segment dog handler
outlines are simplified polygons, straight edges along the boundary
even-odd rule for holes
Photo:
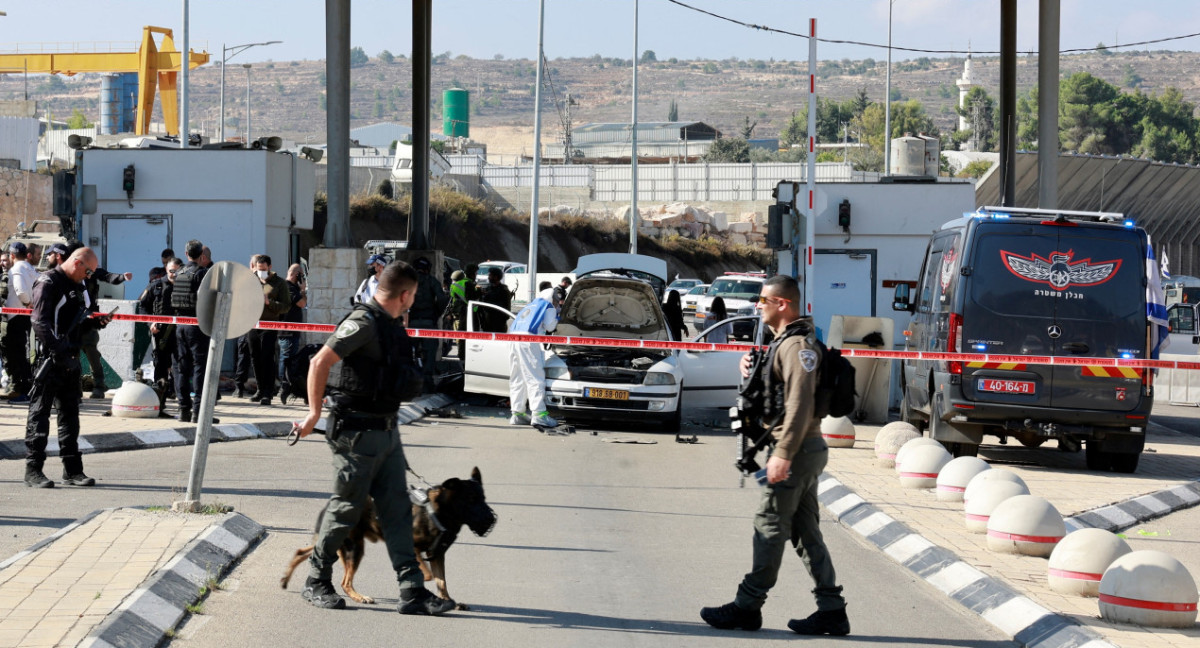
[[[757,304],[763,321],[776,335],[767,356],[774,361],[761,363],[768,392],[764,418],[770,420],[778,413],[778,402],[783,405],[782,422],[771,430],[774,440],[766,469],[766,482],[754,522],[752,570],[744,576],[733,602],[718,607],[701,609],[701,617],[714,628],[756,630],[762,626],[761,609],[777,579],[786,543],[790,540],[812,576],[818,610],[806,619],[792,619],[787,626],[801,635],[848,635],[850,628],[835,571],[819,527],[817,481],[828,460],[828,448],[820,432],[820,421],[814,418],[817,371],[822,358],[815,341],[812,317],[800,317],[800,295],[796,279],[779,274],[765,282]],[[746,355],[740,366],[744,378],[751,374],[751,357]]]
[[[309,414],[295,426],[301,439],[311,433],[320,418],[327,384],[331,406],[326,439],[332,450],[335,475],[333,493],[326,506],[310,561],[310,573],[301,595],[316,607],[342,609],[346,603],[334,590],[330,577],[339,550],[371,496],[400,589],[399,613],[440,615],[455,607],[454,601],[437,597],[426,589],[414,551],[412,506],[406,489],[406,462],[397,427],[396,413],[402,401],[421,392],[422,374],[414,360],[413,347],[400,318],[413,304],[418,281],[417,272],[405,262],[389,263],[379,274],[378,286],[372,297],[345,317],[312,360],[308,376]]]
[[[512,342],[510,348],[510,398],[511,412],[510,425],[530,425],[552,428],[559,424],[550,417],[546,409],[544,392],[545,382],[544,352],[541,344],[534,342]],[[554,330],[558,322],[557,312],[552,304],[554,288],[547,288],[517,314],[510,328],[509,333],[541,335]],[[526,403],[534,418],[526,414]]]

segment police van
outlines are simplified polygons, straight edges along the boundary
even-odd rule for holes
[[[1152,402],[1152,375],[1149,370],[1089,364],[1088,358],[1149,358],[1156,330],[1147,318],[1147,285],[1158,276],[1147,276],[1147,233],[1119,214],[992,207],[984,207],[933,232],[914,293],[906,283],[896,287],[893,309],[912,313],[906,344],[907,351],[1036,356],[1064,356],[1073,360],[1068,366],[1016,362],[903,360],[901,417],[946,445],[957,456],[976,454],[985,433],[1033,447],[1055,438],[1060,449],[1077,451],[1085,444],[1088,469],[1134,473],[1142,451]]]

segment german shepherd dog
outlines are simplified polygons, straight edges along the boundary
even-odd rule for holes
[[[469,480],[451,478],[428,490],[428,505],[413,504],[413,535],[415,552],[425,581],[435,581],[439,597],[450,600],[445,581],[445,553],[454,542],[464,524],[480,537],[486,536],[493,528],[497,519],[494,511],[487,505],[479,468],[474,467]],[[353,580],[362,560],[366,543],[379,541],[384,537],[372,503],[369,499],[360,520],[352,529],[338,552],[344,571],[342,589],[348,597],[359,603],[372,604],[375,600],[354,590]],[[286,589],[295,568],[312,554],[316,540],[315,534],[313,544],[297,550],[291,560],[281,580],[281,587]],[[316,521],[315,532],[319,531],[324,513],[324,508]],[[458,602],[455,609],[468,610],[468,606]]]

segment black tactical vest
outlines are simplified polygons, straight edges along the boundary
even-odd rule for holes
[[[782,418],[785,410],[785,400],[784,381],[778,379],[774,376],[773,367],[777,351],[784,341],[791,337],[798,335],[806,335],[812,331],[809,325],[801,320],[797,320],[786,327],[783,333],[777,336],[769,345],[766,358],[760,367],[764,398],[762,419],[766,428],[774,427]]]
[[[400,320],[384,323],[366,304],[357,304],[352,312],[365,311],[365,320],[372,323],[381,355],[376,355],[362,348],[343,358],[331,372],[328,384],[336,410],[340,413],[352,412],[366,414],[393,415],[402,402],[420,394],[423,386],[423,376],[413,357],[412,345]]]
[[[197,299],[196,294],[200,283],[203,278],[202,269],[197,263],[189,263],[177,272],[173,290],[171,294],[170,306],[180,314],[191,315],[195,313]]]

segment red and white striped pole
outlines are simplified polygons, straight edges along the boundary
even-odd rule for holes
[[[805,231],[806,238],[804,251],[805,257],[804,289],[805,315],[811,316],[813,312],[812,304],[814,287],[813,253],[815,245],[816,216],[814,208],[815,204],[815,181],[816,159],[815,146],[817,106],[815,84],[817,68],[817,48],[816,19],[810,19],[808,122],[807,126],[808,138],[807,169],[807,205]]]

